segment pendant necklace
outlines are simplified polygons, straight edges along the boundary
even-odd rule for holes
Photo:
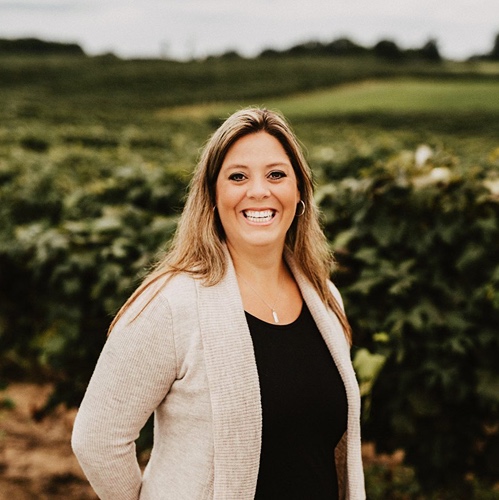
[[[261,301],[271,310],[274,321],[277,325],[279,323],[279,319],[276,310],[275,312],[275,307],[277,303],[280,296],[281,291],[278,286],[278,293],[274,302],[273,305],[268,304],[258,293],[249,282],[240,275],[236,273],[248,286]],[[278,284],[279,286],[279,281]]]

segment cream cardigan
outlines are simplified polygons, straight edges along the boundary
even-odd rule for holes
[[[250,500],[254,498],[259,466],[262,424],[259,384],[252,343],[233,267],[229,259],[228,273],[219,284],[209,287],[186,275],[180,275],[170,280],[137,317],[139,312],[157,289],[153,286],[140,296],[118,323],[104,346],[75,421],[72,439],[73,449],[92,486],[102,500]],[[342,499],[360,500],[365,498],[360,441],[360,397],[347,343],[336,316],[328,310],[290,257],[288,263],[314,319],[336,363],[345,385],[348,403],[348,428],[336,450],[336,459]],[[137,463],[134,440],[152,412],[155,416],[154,444],[150,459],[143,476]],[[332,287],[340,302],[339,293]]]

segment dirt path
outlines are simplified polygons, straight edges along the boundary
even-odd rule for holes
[[[4,404],[0,408],[0,500],[60,500],[65,499],[92,500],[97,498],[92,492],[72,452],[70,444],[71,431],[76,411],[72,410],[68,411],[61,407],[52,415],[37,423],[33,417],[37,409],[42,407],[51,390],[50,386],[16,383],[9,385],[6,391],[0,392],[0,401],[12,401],[13,409]]]

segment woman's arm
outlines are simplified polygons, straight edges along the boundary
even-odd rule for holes
[[[72,439],[72,446],[82,468],[94,489],[102,500],[138,500],[142,478],[135,451],[135,440],[151,414],[164,398],[176,377],[177,367],[171,316],[167,302],[160,292],[136,318],[150,297],[148,289],[130,307],[114,328],[103,349],[81,405],[75,422]]]

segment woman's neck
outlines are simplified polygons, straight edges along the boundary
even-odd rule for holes
[[[258,249],[254,251],[241,251],[241,249],[236,249],[228,245],[229,251],[236,273],[244,279],[255,284],[265,284],[268,286],[279,282],[285,267],[282,250],[274,251],[269,251]]]

